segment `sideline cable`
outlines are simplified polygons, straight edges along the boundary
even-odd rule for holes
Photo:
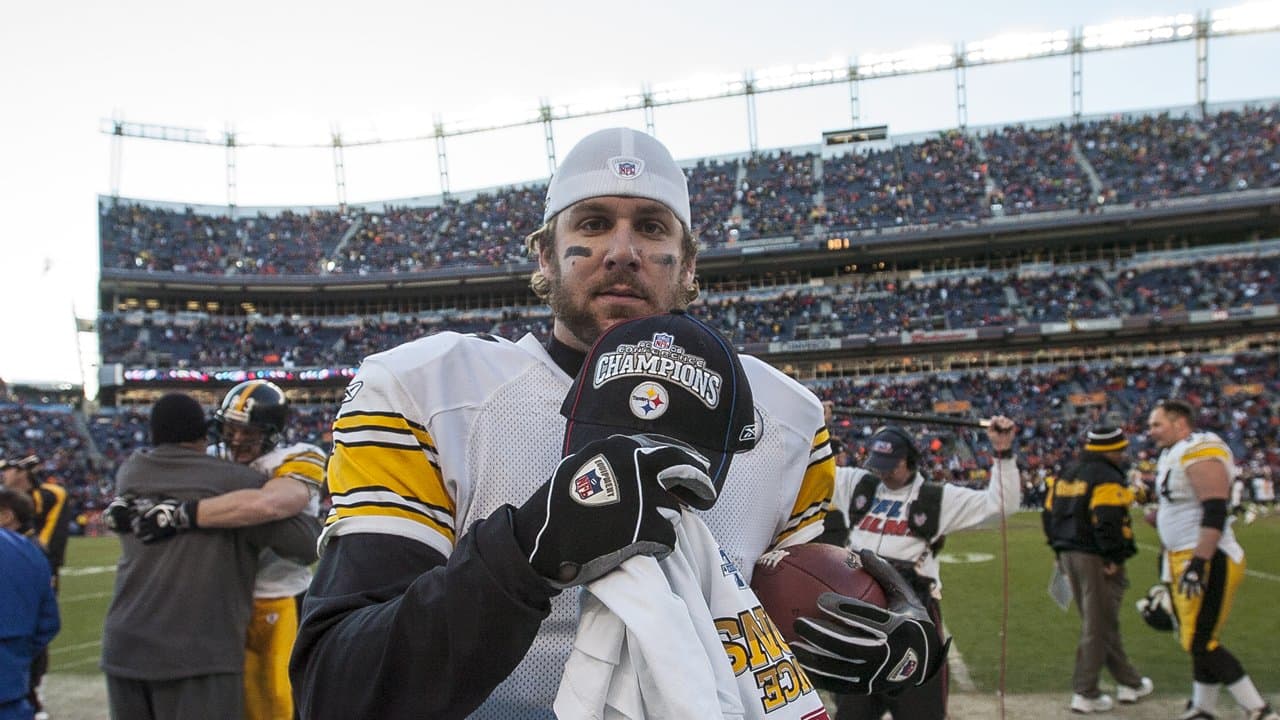
[[[999,493],[1002,573],[1002,608],[1000,624],[1000,644],[999,679],[997,692],[999,713],[999,717],[1004,720],[1006,708],[1005,704],[1006,690],[1008,619],[1010,602],[1007,527],[1007,517],[1003,484],[1005,479],[1001,475],[1000,480],[1001,484]],[[996,471],[992,477],[1000,473],[998,456],[993,466]]]

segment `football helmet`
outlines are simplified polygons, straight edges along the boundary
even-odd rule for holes
[[[233,454],[237,455],[252,448],[236,448],[230,431],[232,427],[246,428],[260,433],[260,447],[256,448],[255,458],[276,446],[280,440],[285,429],[289,413],[288,401],[283,390],[273,383],[263,380],[251,380],[236,385],[225,396],[220,406],[213,414],[213,428],[219,439]],[[237,456],[237,461],[244,462]]]
[[[36,454],[31,454],[24,457],[0,460],[0,470],[5,477],[6,484],[13,485],[19,481],[14,478],[25,477],[27,484],[33,487],[41,483],[41,459]],[[19,470],[26,475],[18,475]]]
[[[1177,616],[1173,609],[1172,600],[1167,586],[1161,583],[1152,586],[1144,597],[1136,602],[1136,607],[1145,622],[1154,629],[1162,631],[1175,631],[1178,626]]]

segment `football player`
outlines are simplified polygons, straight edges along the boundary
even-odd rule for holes
[[[1215,433],[1195,430],[1195,408],[1182,400],[1171,399],[1160,402],[1148,416],[1148,436],[1162,450],[1157,467],[1156,490],[1158,501],[1156,525],[1164,552],[1162,571],[1164,581],[1175,584],[1172,596],[1181,647],[1192,656],[1193,693],[1180,720],[1212,720],[1221,688],[1224,684],[1251,720],[1280,720],[1280,716],[1266,703],[1238,660],[1218,640],[1245,571],[1245,556],[1230,527],[1227,504],[1231,482],[1237,471],[1229,446]]]
[[[595,457],[632,458],[638,441],[618,434],[562,459],[565,422],[561,406],[594,341],[617,322],[685,308],[697,294],[696,253],[685,174],[658,140],[637,131],[616,128],[589,134],[570,151],[549,184],[543,226],[528,238],[539,267],[530,284],[556,316],[547,345],[528,335],[516,342],[487,335],[439,333],[364,359],[337,415],[328,479],[333,504],[322,540],[323,554],[308,597],[290,670],[304,718],[553,718],[553,702],[576,637],[579,586],[601,576],[638,552],[660,557],[666,548],[660,526],[611,522],[613,504],[571,504],[568,516],[550,512],[569,496],[566,474]],[[746,583],[759,555],[774,547],[810,541],[818,535],[831,491],[833,463],[820,403],[808,390],[762,362],[742,356],[763,430],[754,449],[735,457],[716,503],[701,516]],[[900,666],[906,656],[939,660],[939,650],[913,634],[920,623],[875,624],[881,641],[858,645],[856,618],[836,606],[820,639],[823,676],[812,675],[815,684],[888,682],[879,668]],[[672,444],[652,456],[670,466],[623,467],[625,486],[647,489],[629,500],[640,518],[678,502],[656,480],[694,463]],[[696,359],[680,359],[672,355],[633,371],[638,383],[667,363],[707,382]],[[930,670],[922,660],[898,684],[916,683]]]

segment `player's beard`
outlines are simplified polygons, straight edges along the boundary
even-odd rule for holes
[[[688,305],[682,301],[680,289],[676,281],[667,287],[655,288],[642,285],[632,272],[611,272],[599,283],[594,284],[589,288],[569,288],[562,282],[558,258],[553,272],[547,274],[549,289],[547,300],[558,324],[564,325],[571,335],[589,348],[607,328],[621,321],[676,309],[683,309]],[[619,285],[626,285],[642,296],[647,302],[648,308],[639,308],[631,306],[604,306],[602,316],[592,310],[592,301],[600,290]]]

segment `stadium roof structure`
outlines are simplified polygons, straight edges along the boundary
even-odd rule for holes
[[[1004,34],[980,40],[916,48],[886,53],[868,53],[852,58],[832,58],[815,62],[745,70],[742,74],[704,75],[675,82],[646,85],[631,93],[558,102],[544,100],[538,108],[517,109],[504,116],[448,120],[437,114],[431,133],[395,138],[345,136],[336,126],[323,142],[288,142],[248,137],[229,128],[221,132],[112,119],[102,121],[101,131],[112,137],[111,195],[119,196],[124,138],[226,147],[227,206],[236,207],[236,150],[243,147],[329,149],[333,156],[337,205],[347,206],[344,148],[411,142],[435,142],[442,194],[449,195],[447,139],[534,125],[543,126],[549,175],[556,167],[555,122],[632,111],[642,111],[647,131],[653,134],[656,108],[738,97],[746,98],[748,137],[751,152],[759,151],[756,95],[843,84],[848,85],[852,128],[860,124],[859,85],[862,81],[948,71],[955,73],[957,127],[968,127],[966,68],[1066,56],[1071,57],[1072,115],[1078,122],[1083,112],[1083,57],[1086,53],[1185,42],[1196,43],[1196,98],[1202,114],[1208,101],[1208,40],[1215,38],[1280,31],[1280,1],[1251,3],[1217,10],[1127,20],[1047,32]]]

